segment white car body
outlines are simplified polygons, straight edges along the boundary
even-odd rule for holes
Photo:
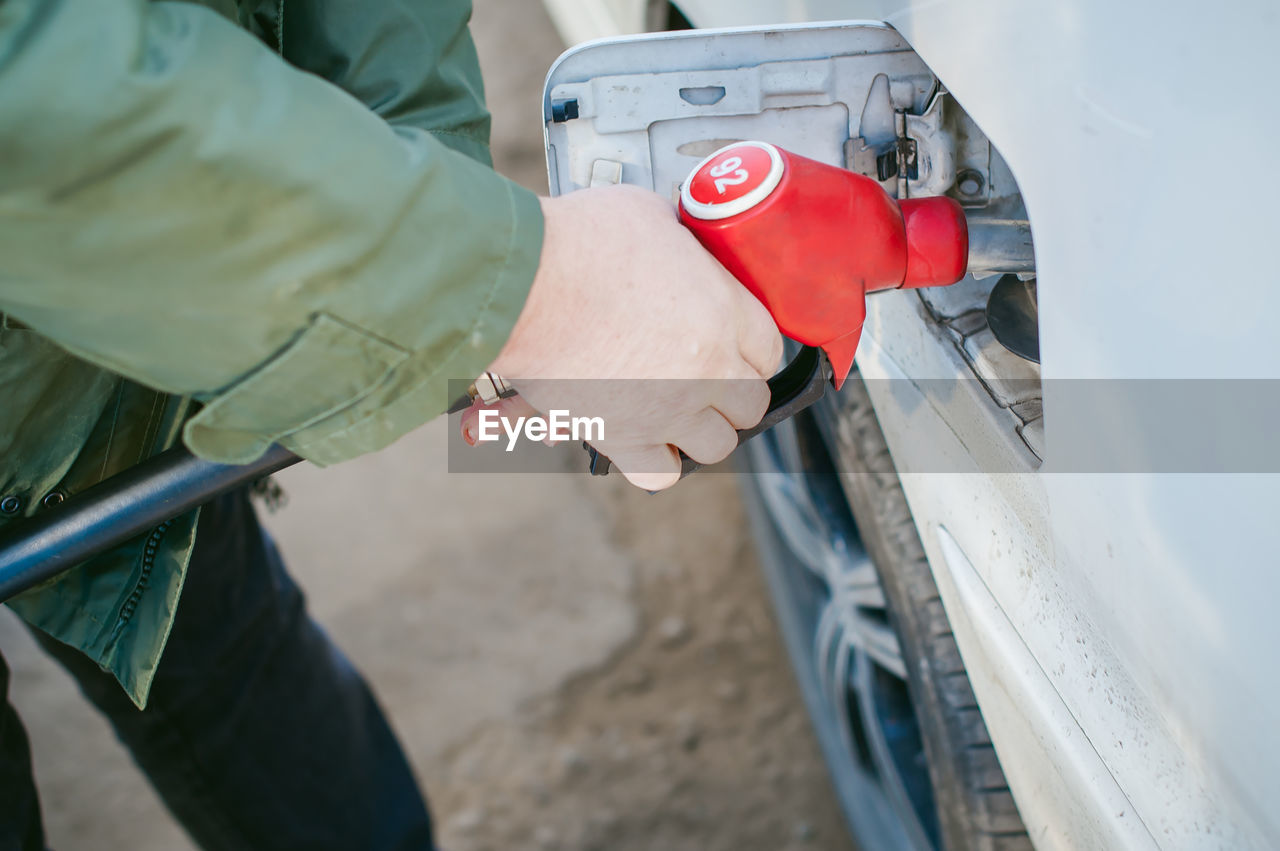
[[[999,148],[1020,185],[1035,236],[1044,401],[1044,464],[1035,472],[1011,474],[912,472],[921,445],[963,467],[970,454],[963,431],[920,384],[917,399],[872,395],[987,724],[1029,833],[1038,848],[1280,848],[1280,691],[1275,658],[1280,645],[1279,478],[1227,461],[1207,472],[1106,472],[1072,467],[1073,447],[1123,457],[1170,433],[1166,407],[1121,404],[1094,411],[1069,379],[1280,379],[1280,277],[1275,270],[1280,172],[1272,162],[1280,137],[1273,83],[1280,71],[1280,6],[1263,2],[1218,5],[1082,0],[1036,4],[1018,0],[936,0],[927,3],[686,0],[677,4],[694,25],[711,27],[854,18],[886,21],[901,34]],[[966,367],[955,352],[922,332],[913,294],[895,292],[872,298],[858,364],[867,377],[949,378]],[[648,5],[640,0],[546,0],[569,41],[639,31]],[[1275,404],[1259,411],[1221,411],[1231,459],[1275,438]]]

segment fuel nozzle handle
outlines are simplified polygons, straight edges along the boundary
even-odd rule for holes
[[[948,285],[964,277],[968,258],[967,224],[961,206],[950,198],[936,197],[895,201],[874,179],[803,157],[764,142],[748,141],[725,146],[699,163],[680,189],[679,218],[705,248],[765,305],[783,334],[803,344],[822,348],[830,358],[837,389],[850,371],[864,321],[866,293],[882,289]]]
[[[798,356],[769,381],[771,402],[760,424],[738,432],[738,445],[816,402],[830,385],[839,389],[852,367],[866,312],[865,293],[882,289],[948,285],[964,277],[968,258],[967,224],[961,207],[952,199],[941,197],[895,201],[871,178],[793,154],[766,142],[748,141],[725,146],[697,164],[681,188],[678,217],[708,251],[764,304],[783,334],[803,345]],[[610,461],[587,443],[592,474],[607,474]],[[682,478],[701,466],[681,452]]]
[[[737,445],[741,446],[746,441],[809,407],[821,398],[833,381],[832,367],[824,351],[805,345],[790,362],[769,380],[770,403],[760,422],[750,428],[737,430]],[[607,475],[612,461],[585,441],[582,446],[589,454],[588,471],[593,475]],[[680,451],[681,479],[704,466]]]

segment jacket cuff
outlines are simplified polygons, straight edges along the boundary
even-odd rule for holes
[[[185,441],[195,454],[229,463],[244,464],[258,458],[272,443],[313,424],[319,424],[367,396],[409,357],[409,352],[327,314],[321,314],[280,354],[210,402],[184,426]],[[310,388],[310,392],[299,394],[298,388]]]

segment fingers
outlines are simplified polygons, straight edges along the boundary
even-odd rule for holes
[[[620,450],[609,458],[613,464],[631,484],[645,490],[652,491],[665,490],[680,480],[681,465],[677,452],[670,446],[650,446],[632,449]]]
[[[761,379],[754,369],[742,361],[739,370],[741,377],[733,376],[714,381],[713,397],[710,401],[711,406],[735,429],[745,429],[756,425],[767,411],[770,400],[770,393],[767,383]]]
[[[639,449],[618,450],[611,458],[613,464],[632,485],[651,491],[664,490],[680,480],[681,462],[676,447],[701,465],[709,465],[724,460],[737,446],[737,431],[716,409],[706,408],[685,431],[676,434],[672,445],[643,447]]]
[[[708,408],[698,414],[691,424],[682,431],[675,434],[672,443],[695,461],[704,465],[714,464],[726,458],[738,445],[736,430],[718,410]]]
[[[756,372],[761,378],[768,379],[776,373],[780,365],[783,353],[782,337],[768,311],[753,294],[735,281],[735,289],[739,303],[740,326],[738,343],[742,357]]]

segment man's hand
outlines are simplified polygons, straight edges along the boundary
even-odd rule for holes
[[[673,207],[658,195],[634,187],[620,186],[586,190],[542,201],[546,227],[540,263],[526,304],[508,341],[490,368],[519,388],[525,404],[545,414],[552,408],[604,419],[606,438],[594,443],[633,484],[651,491],[669,487],[679,479],[680,465],[674,446],[704,465],[723,460],[737,445],[736,430],[756,425],[768,407],[769,392],[765,382],[775,371],[782,355],[782,340],[767,310],[679,225]],[[506,400],[502,406],[517,415],[528,410],[516,400]],[[464,417],[463,431],[474,427],[476,407]]]

